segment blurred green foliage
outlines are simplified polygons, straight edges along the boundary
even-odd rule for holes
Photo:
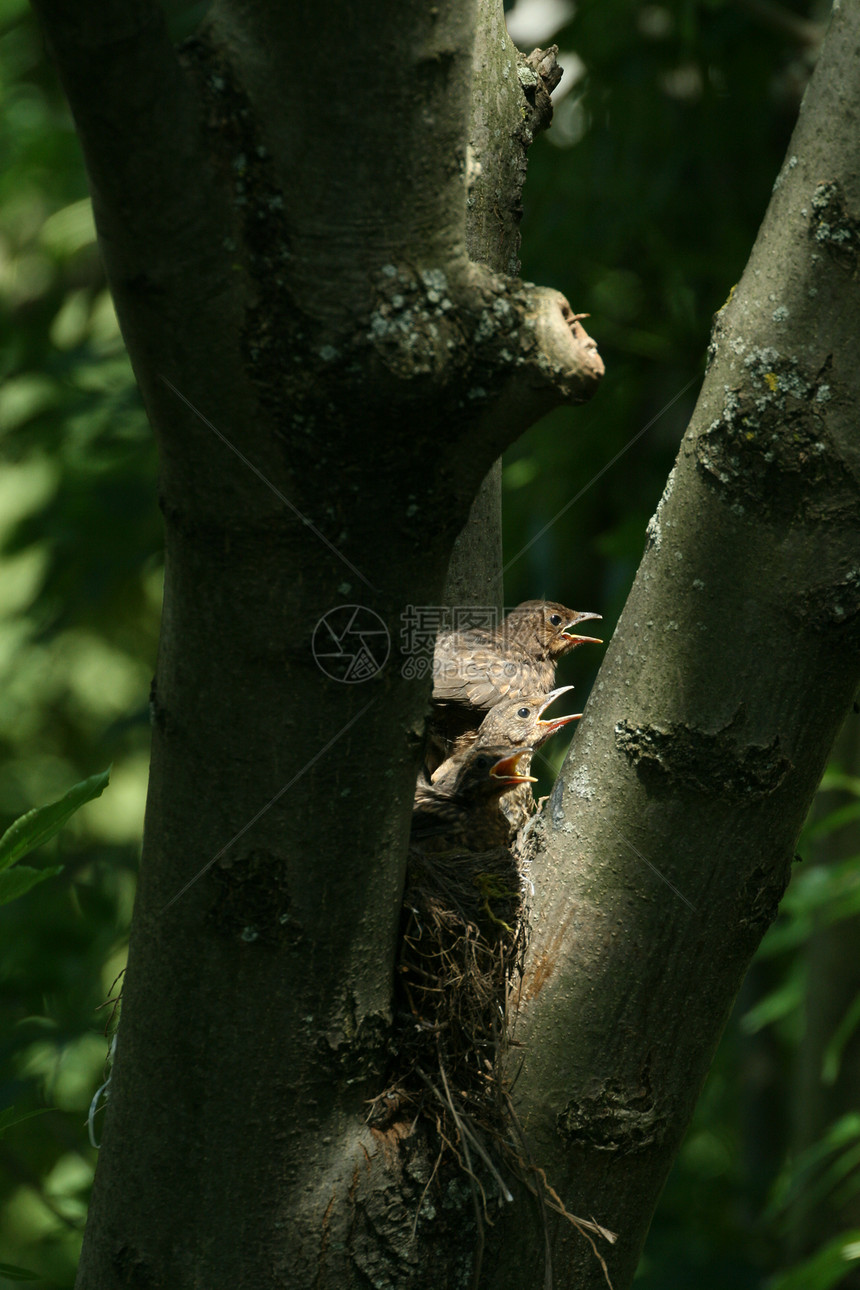
[[[105,771],[75,785],[59,800],[30,810],[13,822],[0,837],[0,905],[19,899],[40,882],[61,872],[61,866],[37,868],[20,865],[21,860],[53,838],[82,806],[100,796],[109,781],[109,771]]]
[[[33,1268],[44,1287],[71,1288],[95,1156],[86,1136],[87,1107],[106,1074],[111,989],[123,967],[142,821],[148,747],[147,694],[155,660],[162,566],[154,449],[100,268],[80,152],[40,36],[23,0],[0,0],[0,455],[0,830],[23,812],[113,761],[111,790],[37,854],[37,864],[63,866],[63,874],[0,911],[0,1108],[42,1113],[10,1126],[0,1142],[0,1264]],[[604,614],[608,640],[642,552],[646,522],[654,511],[698,390],[712,316],[742,271],[784,152],[815,51],[804,23],[821,23],[823,6],[799,0],[764,7],[751,0],[676,0],[662,5],[583,0],[565,26],[534,41],[558,41],[571,88],[558,104],[556,126],[533,146],[525,204],[523,276],[560,288],[577,310],[586,310],[609,372],[594,401],[583,409],[558,411],[524,436],[504,460],[506,600],[543,595]],[[806,1142],[795,1131],[797,1093],[790,1076],[808,1046],[811,946],[837,928],[857,927],[860,875],[855,850],[802,865],[742,993],[654,1223],[640,1272],[642,1290],[731,1286],[778,1290],[843,1284],[860,1257],[860,1240],[844,1216],[856,1200],[859,1129],[849,1112],[838,1112]],[[821,1087],[837,1090],[855,1056],[859,1012],[855,992],[811,1060]],[[856,764],[829,783],[840,804],[818,818],[800,848],[813,856],[821,840],[851,831],[858,807]],[[602,651],[580,650],[568,668],[583,703]],[[203,5],[181,11],[176,34],[188,31]],[[814,1229],[798,1240],[804,1204]]]
[[[148,746],[147,694],[155,654],[160,593],[161,537],[155,502],[155,455],[101,270],[79,147],[39,33],[24,3],[0,3],[0,156],[0,530],[0,827],[112,761],[116,764],[111,790],[36,854],[36,864],[63,864],[63,874],[0,911],[0,1108],[46,1113],[11,1126],[0,1141],[0,1262],[37,1270],[40,1285],[72,1285],[95,1156],[87,1141],[85,1117],[107,1057],[106,1014],[97,1012],[123,964],[141,830]]]

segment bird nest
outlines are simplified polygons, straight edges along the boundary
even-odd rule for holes
[[[466,853],[456,851],[428,854],[413,850],[410,858],[398,975],[398,990],[402,1023],[400,1049],[425,1086],[431,1070],[447,1070],[469,1112],[495,1128],[503,1111],[500,1097],[502,1060],[510,1040],[507,1021],[509,989],[521,972],[526,939],[521,903],[520,877],[511,852],[503,847],[488,852]]]
[[[526,939],[522,909],[520,876],[513,856],[508,848],[472,853],[458,849],[430,853],[411,848],[404,899],[396,990],[397,1028],[394,1085],[372,1103],[369,1123],[383,1128],[395,1106],[401,1116],[406,1103],[414,1105],[416,1115],[425,1110],[435,1119],[440,1105],[449,1103],[454,1089],[462,1112],[490,1133],[497,1134],[503,1125],[502,1064],[510,1039],[507,1021],[509,990],[521,971]]]
[[[562,1215],[589,1241],[608,1281],[606,1265],[595,1245],[593,1237],[616,1238],[600,1225],[571,1215],[531,1157],[514,1109],[506,1060],[512,1047],[517,995],[527,943],[527,923],[521,874],[512,851],[506,848],[474,853],[457,850],[427,853],[412,847],[409,858],[396,986],[397,1021],[394,1058],[387,1089],[371,1102],[368,1123],[382,1130],[394,1121],[425,1122],[437,1139],[439,1156],[434,1173],[445,1156],[468,1176],[473,1192],[478,1234],[473,1283],[480,1275],[484,1220],[489,1222],[488,1195],[495,1191],[501,1201],[513,1202],[511,1186],[517,1180],[538,1200],[546,1226],[549,1210]]]

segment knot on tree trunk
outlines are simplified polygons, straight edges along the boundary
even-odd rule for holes
[[[536,48],[527,56],[518,54],[518,77],[528,104],[525,126],[529,134],[528,143],[539,132],[548,128],[552,121],[553,109],[551,94],[562,78],[563,70],[557,63],[558,46],[554,45],[544,49]]]

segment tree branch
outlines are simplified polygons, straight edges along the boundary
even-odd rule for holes
[[[856,285],[860,223],[860,78],[854,54],[860,35],[858,7],[838,7],[749,266],[715,323],[711,367],[660,507],[649,526],[649,546],[555,790],[531,837],[535,891],[532,938],[517,1033],[525,1055],[516,1095],[534,1153],[570,1207],[620,1232],[618,1246],[607,1257],[615,1290],[630,1284],[654,1205],[686,1127],[739,984],[788,880],[795,843],[834,737],[857,687],[860,637],[860,575],[857,564],[860,470],[855,411],[860,395],[855,343],[860,324]],[[536,1246],[515,1216],[507,1226],[495,1272],[501,1285],[513,1287]],[[590,1254],[561,1236],[554,1260],[579,1287],[598,1287],[603,1277]]]
[[[285,221],[290,233],[291,277],[304,309],[320,320],[367,312],[370,301],[369,271],[402,258],[443,269],[465,257],[465,193],[476,0],[444,0],[432,7],[414,0],[396,5],[358,9],[346,0],[328,0],[321,5],[216,4],[209,37],[224,54],[247,91],[284,198]]]

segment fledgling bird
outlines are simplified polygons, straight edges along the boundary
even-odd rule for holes
[[[455,740],[450,757],[433,772],[431,779],[435,783],[449,771],[452,762],[470,748],[483,748],[501,745],[539,749],[549,738],[572,722],[580,719],[582,713],[568,714],[548,720],[543,720],[543,714],[552,703],[563,694],[573,690],[574,686],[562,686],[543,694],[533,694],[503,700],[490,709],[476,730],[464,732]]]
[[[434,654],[433,717],[425,767],[430,775],[449,754],[456,740],[465,733],[475,732],[488,711],[506,698],[518,699],[549,692],[553,685],[557,664],[562,657],[582,643],[603,643],[597,638],[581,635],[574,630],[581,622],[600,619],[599,614],[573,611],[553,601],[531,600],[516,606],[494,630],[474,628],[459,632],[439,633]]]
[[[514,833],[499,805],[500,797],[512,788],[535,781],[526,768],[533,750],[500,745],[495,747],[468,749],[452,762],[446,773],[436,784],[419,784],[413,811],[410,841],[412,846],[424,851],[440,851],[456,849],[471,852],[479,852],[510,844]]]
[[[555,734],[569,724],[580,719],[581,713],[569,714],[548,720],[543,720],[543,713],[558,697],[574,688],[570,685],[551,690],[549,694],[527,696],[523,699],[507,699],[496,705],[485,717],[475,734],[469,733],[460,736],[455,743],[453,754],[433,773],[432,782],[437,783],[445,777],[469,748],[476,750],[490,746],[504,744],[537,750]],[[530,781],[513,786],[505,791],[499,800],[500,809],[516,834],[534,813],[535,803]],[[530,772],[531,752],[526,763],[521,763],[521,769]]]

